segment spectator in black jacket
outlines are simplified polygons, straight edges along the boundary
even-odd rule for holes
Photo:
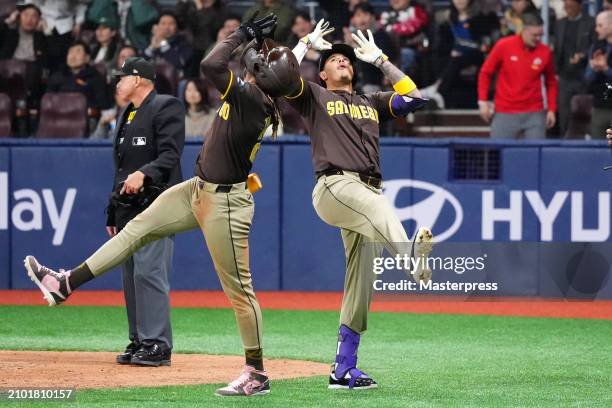
[[[95,110],[99,110],[109,108],[111,104],[109,100],[105,79],[89,64],[91,55],[89,48],[84,42],[78,41],[70,46],[66,60],[66,67],[62,70],[55,73],[51,76],[47,88],[47,92],[76,92],[84,94],[87,98],[88,108]]]
[[[37,6],[30,4],[26,4],[18,7],[18,27],[14,29],[10,29],[6,28],[1,30],[0,43],[0,59],[14,59],[28,62],[28,64],[25,76],[25,82],[28,95],[27,98],[27,105],[31,107],[37,106],[42,94],[43,88],[41,79],[47,75],[46,70],[48,67],[46,38],[42,32],[38,30],[41,14]]]
[[[144,54],[147,59],[155,61],[165,61],[172,65],[181,77],[185,67],[191,56],[192,49],[183,36],[177,34],[178,26],[176,16],[170,12],[166,12],[161,14],[157,24],[153,26],[150,45],[145,49]]]
[[[375,11],[372,5],[368,3],[355,4],[350,14],[350,27],[344,29],[344,41],[352,46],[356,46],[351,34],[360,30],[365,33],[367,29],[372,30],[375,42],[389,58],[392,62],[398,60],[398,50],[394,47],[392,39],[386,31],[377,28]],[[357,85],[364,93],[368,93],[382,90],[384,77],[382,71],[373,65],[360,60],[356,60],[354,69],[357,76]]]
[[[589,63],[585,72],[585,79],[589,87],[590,92],[594,94],[593,104],[594,108],[592,113],[591,124],[591,137],[600,139],[605,137],[606,128],[609,127],[612,116],[612,99],[604,100],[603,96],[606,89],[606,82],[612,82],[612,11],[603,11],[596,16],[596,31],[598,39],[593,46],[589,55]]]
[[[295,47],[300,39],[308,35],[315,27],[311,20],[308,12],[304,10],[299,10],[293,20],[292,27],[292,33],[287,42],[288,46],[291,48]],[[315,64],[318,70],[318,63],[320,56],[319,52],[311,48],[307,52],[302,63],[306,63],[310,62]]]
[[[594,39],[594,19],[582,11],[582,5],[581,0],[564,0],[564,8],[566,12],[566,17],[558,20],[556,27],[555,45],[554,49],[556,70],[559,77],[558,110],[560,136],[565,136],[568,128],[570,113],[571,100],[574,95],[586,93],[586,86],[584,82],[584,76],[589,48]]]
[[[186,0],[178,2],[176,9],[178,25],[187,31],[192,37],[192,44],[194,51],[186,69],[185,77],[197,77],[199,74],[199,64],[204,55],[205,51],[215,43],[218,30],[222,27],[225,20],[228,14],[220,0]]]
[[[3,30],[3,37],[0,48],[0,59],[14,59],[33,62],[46,67],[47,63],[46,42],[44,34],[38,30],[41,14],[37,6],[33,4],[26,4],[18,7],[19,12],[18,21],[18,27],[14,29],[9,29]]]
[[[497,16],[493,13],[485,14],[481,13],[476,0],[453,0],[450,9],[445,17],[444,22],[440,27],[440,46],[438,47],[442,69],[438,80],[432,85],[420,91],[424,97],[434,99],[440,108],[445,108],[444,96],[448,97],[453,86],[460,78],[462,71],[471,69],[473,72],[472,76],[476,79],[477,73],[484,61],[484,56],[490,49],[492,45],[499,35],[499,22]],[[475,93],[472,105],[476,106],[477,101]]]
[[[117,56],[120,49],[121,42],[118,36],[118,21],[114,18],[108,17],[102,17],[100,20],[95,32],[95,42],[92,49],[93,64],[104,64],[107,72],[107,83],[110,83],[110,72],[115,66]]]
[[[120,69],[127,58],[137,56],[138,53],[136,49],[132,46],[128,45],[123,45],[119,50],[117,56],[116,61],[114,65],[116,69]]]

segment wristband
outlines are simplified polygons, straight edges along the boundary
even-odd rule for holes
[[[394,84],[393,85],[394,90],[400,95],[405,95],[411,92],[417,88],[416,84],[408,76],[404,76],[400,81]]]
[[[308,35],[306,35],[299,40],[306,45],[309,50],[312,47],[312,43]]]
[[[378,67],[380,67],[383,63],[389,59],[384,53],[380,53],[382,54],[374,61],[374,65]]]

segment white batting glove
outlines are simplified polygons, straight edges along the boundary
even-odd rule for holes
[[[368,37],[367,39],[361,31],[357,31],[357,34],[352,34],[352,37],[358,46],[355,49],[355,53],[358,58],[363,61],[374,65],[380,67],[384,61],[388,60],[388,57],[383,52],[375,43],[371,30],[367,29]]]
[[[323,19],[320,19],[315,28],[312,32],[299,40],[306,44],[308,48],[312,48],[318,51],[328,50],[332,48],[332,44],[326,41],[323,37],[333,32],[336,28],[329,28],[329,23]]]

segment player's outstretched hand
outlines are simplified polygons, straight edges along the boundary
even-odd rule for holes
[[[269,37],[273,32],[276,27],[277,21],[276,15],[272,13],[260,19],[254,20],[258,13],[256,13],[248,20],[240,25],[239,30],[243,32],[247,40],[250,41],[256,39],[260,44],[264,37]]]
[[[332,48],[331,44],[323,37],[333,32],[336,28],[329,28],[329,23],[322,18],[317,24],[314,30],[300,40],[306,44],[306,45],[314,49],[319,51],[328,50]]]
[[[351,34],[358,47],[355,47],[355,55],[362,61],[378,66],[382,65],[384,61],[388,60],[388,58],[379,47],[375,44],[372,32],[368,28],[367,32],[368,36],[367,40],[362,31],[357,31],[357,34]]]

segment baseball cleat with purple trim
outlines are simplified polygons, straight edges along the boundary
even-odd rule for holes
[[[360,390],[377,388],[378,384],[366,374],[356,368],[352,368],[346,371],[346,373],[340,378],[336,377],[335,364],[333,364],[331,373],[329,379],[328,389],[347,389]]]
[[[27,273],[30,278],[39,288],[43,294],[43,296],[50,306],[54,306],[63,303],[72,292],[69,281],[70,271],[65,271],[61,269],[57,272],[40,264],[34,256],[26,256],[24,263]]]

